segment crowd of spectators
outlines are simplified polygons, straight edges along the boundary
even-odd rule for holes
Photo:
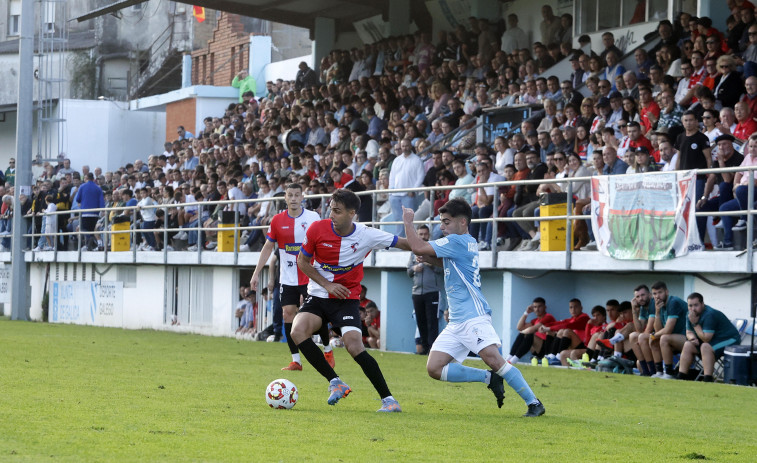
[[[482,249],[539,250],[538,199],[542,193],[565,191],[566,183],[478,189],[475,184],[505,180],[563,178],[757,164],[757,121],[757,27],[752,2],[729,0],[728,30],[716,30],[710,19],[679,12],[674,22],[664,20],[656,27],[661,41],[647,52],[643,47],[634,50],[634,66],[624,67],[612,32],[602,34],[603,50],[577,51],[572,46],[572,16],[555,16],[549,6],[543,6],[541,29],[531,33],[540,40],[529,45],[514,13],[497,22],[474,18],[450,32],[442,32],[435,44],[427,32],[391,38],[349,50],[334,50],[313,69],[303,62],[294,81],[268,81],[264,92],[256,96],[242,74],[234,78],[241,97],[222,114],[209,115],[193,135],[181,125],[162,151],[108,173],[84,165],[76,172],[65,159],[56,166],[48,163],[33,166],[36,183],[32,197],[23,199],[22,213],[34,215],[34,232],[100,230],[118,220],[131,220],[131,213],[79,219],[78,214],[58,215],[55,224],[41,220],[51,202],[59,212],[82,208],[81,185],[91,182],[102,190],[104,206],[140,206],[136,226],[144,229],[185,228],[168,234],[169,242],[163,242],[163,232],[144,232],[134,245],[141,250],[157,250],[180,243],[211,250],[217,245],[215,232],[194,232],[193,227],[215,228],[225,211],[238,211],[240,225],[267,225],[278,207],[265,201],[223,207],[190,205],[165,211],[146,206],[277,196],[289,182],[300,183],[307,193],[329,193],[339,188],[388,191],[365,197],[357,219],[370,222],[374,206],[382,222],[400,221],[401,207],[412,207],[420,220],[436,216],[441,203],[457,196],[470,201],[476,218],[492,217],[496,195],[499,216],[531,218],[535,220],[470,226]],[[751,173],[731,175],[698,175],[696,183],[697,208],[706,211],[746,209],[746,189]],[[471,127],[482,109],[536,104],[534,116],[522,122],[518,130],[489,144],[477,142],[475,131],[460,131],[439,144],[453,129]],[[710,241],[717,250],[733,248],[733,231],[746,223],[725,218],[718,225],[726,229],[720,242],[710,227]],[[588,212],[589,182],[574,183],[575,214]],[[575,249],[593,249],[591,228],[585,223],[575,223]],[[241,251],[254,250],[262,244],[262,232],[256,231],[244,234]],[[571,75],[549,75],[550,66],[567,58],[572,66]],[[391,190],[424,186],[440,187],[434,195],[395,192]],[[8,202],[2,201],[0,234],[9,233]],[[91,249],[102,248],[104,235],[92,235],[83,241]],[[308,200],[306,207],[326,214],[327,201]],[[402,225],[382,224],[382,228],[403,235]],[[42,250],[52,246],[48,239],[28,244]],[[698,223],[702,239],[708,231],[708,219]],[[448,185],[471,185],[470,189],[444,190]],[[62,236],[57,247],[67,249],[71,240]],[[587,35],[577,41],[587,50],[591,43]],[[12,174],[6,178],[6,188],[13,188]]]

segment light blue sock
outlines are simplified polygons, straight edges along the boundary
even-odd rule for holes
[[[538,402],[534,394],[519,370],[511,365],[507,363],[496,373],[502,377],[513,390],[524,400],[527,405]]]
[[[448,364],[443,368],[441,378],[442,381],[453,382],[478,382],[487,383],[487,371],[485,370],[467,367],[459,363],[453,362]]]

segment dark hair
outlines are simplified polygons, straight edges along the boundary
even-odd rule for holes
[[[580,299],[576,298],[573,298],[568,301],[571,303],[579,303],[577,304],[582,305]]]
[[[696,299],[701,303],[703,304],[704,302],[703,297],[700,293],[696,292],[694,292],[687,296],[687,300]]]
[[[370,301],[372,302],[368,302],[365,307],[366,309],[370,308],[374,308],[378,310],[378,308],[374,301]]]
[[[419,230],[423,229],[428,230],[430,231],[429,227],[425,224],[423,224],[419,226],[418,229]]]
[[[622,301],[619,306],[619,310],[620,312],[624,312],[632,309],[632,305],[630,301]]]
[[[298,189],[301,191],[303,190],[302,185],[298,183],[290,183],[286,186],[286,190],[293,189]]]
[[[598,313],[605,317],[606,317],[606,310],[603,306],[599,305],[597,305],[592,308],[591,313],[592,315],[596,313]]]
[[[642,289],[647,291],[648,293],[649,291],[649,290],[648,286],[644,284],[641,284],[634,288],[634,292],[642,290]]]
[[[360,207],[361,203],[360,198],[353,192],[349,190],[343,189],[338,189],[332,194],[331,201],[336,202],[344,206],[347,210],[358,211]]]
[[[442,206],[439,210],[439,214],[447,214],[454,218],[463,217],[467,220],[467,224],[470,224],[472,219],[472,210],[470,205],[464,200],[460,198],[456,198],[449,201]]]
[[[658,290],[662,289],[667,290],[667,286],[666,286],[665,282],[661,281],[657,281],[652,285],[652,289],[654,290]]]
[[[605,305],[607,306],[611,306],[615,307],[619,306],[619,302],[615,299],[611,299],[607,301]]]
[[[540,297],[535,297],[532,302],[535,303],[547,304],[544,298]]]

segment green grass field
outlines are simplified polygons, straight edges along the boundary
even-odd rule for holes
[[[373,352],[404,412],[400,414],[376,414],[381,402],[369,382],[343,349],[336,349],[337,370],[354,392],[335,406],[327,406],[327,382],[307,364],[302,372],[280,372],[289,359],[286,345],[168,333],[15,322],[0,318],[0,461],[223,461],[348,461],[478,461],[616,462],[706,460],[751,462],[757,460],[755,389],[745,387],[657,380],[628,376],[528,366],[520,369],[548,410],[544,417],[529,420],[520,417],[526,406],[509,388],[504,408],[497,409],[493,395],[481,384],[455,384],[436,382],[425,375],[424,356]],[[272,410],[265,404],[264,389],[271,380],[282,377],[292,380],[300,390],[299,402],[293,410]]]

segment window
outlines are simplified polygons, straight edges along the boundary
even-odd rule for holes
[[[647,22],[656,22],[667,18],[668,0],[650,0],[646,1],[634,0],[576,0],[574,12],[576,17],[575,26],[577,35],[617,28],[622,26]],[[688,2],[691,0],[679,0],[679,2]]]
[[[20,19],[20,15],[12,15],[9,17],[8,28],[8,36],[15,36],[19,35]]]

